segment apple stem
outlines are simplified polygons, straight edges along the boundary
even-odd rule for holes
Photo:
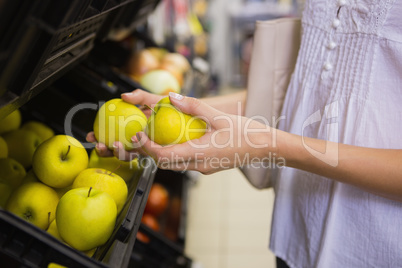
[[[112,171],[111,171],[109,175],[113,175],[111,174],[116,172],[114,171],[117,171],[121,166],[121,164],[120,164]]]
[[[62,158],[63,162],[65,160],[70,151],[70,147],[72,146],[68,145],[68,149],[67,152]]]
[[[51,212],[48,212],[48,225],[50,225],[50,220]]]
[[[88,197],[90,197],[90,192],[91,194],[92,187],[90,187],[88,193]]]
[[[153,109],[149,106],[145,104],[144,103],[144,107],[146,107],[148,109],[152,110],[153,113],[156,113],[154,109]]]

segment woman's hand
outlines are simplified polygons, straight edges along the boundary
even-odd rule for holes
[[[152,112],[149,109],[144,107],[144,105],[152,106],[156,104],[161,99],[166,96],[162,96],[149,93],[140,89],[137,89],[131,92],[122,94],[121,97],[125,102],[140,106],[140,108],[148,118]],[[99,155],[105,157],[114,155],[119,158],[124,159],[129,159],[129,152],[124,152],[124,155],[118,155],[117,148],[122,148],[122,144],[119,142],[115,142],[113,146],[116,149],[112,151],[108,149],[105,144],[101,143],[97,143],[97,141],[95,137],[94,132],[89,132],[86,138],[87,142],[96,143],[96,149]],[[119,150],[119,153],[122,154],[122,150]]]
[[[195,98],[184,97],[173,92],[170,96],[171,103],[182,112],[201,118],[207,122],[208,130],[201,138],[193,140],[180,144],[165,146],[161,146],[150,140],[146,134],[142,132],[137,133],[132,139],[137,148],[131,152],[149,155],[154,159],[159,168],[179,171],[186,170],[196,170],[206,174],[214,173],[220,170],[232,168],[244,164],[249,164],[250,160],[259,161],[264,161],[270,150],[276,149],[269,146],[271,137],[271,128],[254,120],[237,115],[227,114],[220,111]],[[124,151],[123,147],[120,144],[115,150],[117,154],[125,157],[129,156],[129,152]]]

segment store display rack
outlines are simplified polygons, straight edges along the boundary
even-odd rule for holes
[[[54,81],[86,56],[92,49],[98,32],[106,20],[110,11],[133,2],[142,2],[142,0],[61,0],[57,1],[45,0],[38,1],[20,0],[4,0],[0,7],[0,119],[28,101],[42,89]]]

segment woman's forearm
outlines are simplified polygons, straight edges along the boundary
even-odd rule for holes
[[[226,113],[240,115],[244,115],[244,111],[247,93],[246,89],[238,92],[225,95],[203,98],[201,100],[214,108]]]
[[[276,130],[277,144],[276,152],[278,156],[284,158],[287,166],[300,169],[330,178],[340,182],[347,183],[384,197],[402,202],[402,150],[390,149],[378,149],[361,147],[336,143],[323,140],[309,138],[291,134]]]

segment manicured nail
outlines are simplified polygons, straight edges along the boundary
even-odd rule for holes
[[[182,100],[184,97],[184,96],[177,93],[171,92],[169,92],[169,96],[173,98],[178,100]]]
[[[123,95],[126,96],[130,96],[134,94],[132,92],[129,92],[121,94],[123,97]]]

